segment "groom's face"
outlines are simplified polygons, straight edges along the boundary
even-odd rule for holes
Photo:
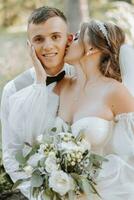
[[[67,32],[67,25],[60,17],[56,16],[56,17],[49,18],[48,20],[42,23],[38,24],[32,24],[34,23],[29,24],[28,29],[28,36],[31,43],[34,46],[37,56],[38,57],[47,73],[53,75],[59,72],[62,68],[64,63],[63,60],[68,37]]]

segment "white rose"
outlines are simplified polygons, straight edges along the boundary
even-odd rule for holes
[[[27,162],[27,163],[33,167],[36,167],[38,163],[38,161],[42,159],[43,157],[44,156],[38,153],[35,153],[35,154],[31,156]]]
[[[38,151],[39,153],[44,155],[44,151],[46,147],[46,145],[45,144],[41,144],[39,150]]]
[[[70,141],[71,142],[63,142],[60,144],[60,148],[63,150],[68,151],[77,151],[78,150],[78,146],[74,143]]]
[[[80,150],[83,152],[87,150],[91,151],[89,150],[91,150],[91,146],[90,142],[85,140],[86,139],[82,139],[82,140],[79,144]]]
[[[26,167],[25,165],[24,170],[28,176],[31,176],[33,171],[33,167],[29,165],[27,166]]]
[[[50,188],[51,188],[56,192],[60,194],[61,196],[66,194],[68,191],[73,189],[74,187],[73,179],[66,174],[65,172],[61,171],[56,171],[52,173],[49,179],[49,184]]]
[[[43,135],[42,134],[37,137],[37,140],[40,144],[43,140]]]
[[[56,157],[52,154],[51,153],[47,159],[46,158],[45,164],[45,168],[48,173],[50,173],[54,170],[57,170],[58,168],[58,166],[56,162]]]

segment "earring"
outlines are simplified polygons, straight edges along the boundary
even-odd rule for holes
[[[92,54],[91,53],[89,50],[86,54],[87,56]]]
[[[88,55],[92,55],[93,51],[92,53],[93,48],[92,46],[86,54],[88,57]]]

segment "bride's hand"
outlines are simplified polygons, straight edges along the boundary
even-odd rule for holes
[[[35,69],[37,81],[37,83],[44,83],[46,82],[46,78],[47,76],[45,70],[42,65],[40,61],[37,57],[34,46],[31,44],[29,40],[27,40],[28,49],[33,63]]]

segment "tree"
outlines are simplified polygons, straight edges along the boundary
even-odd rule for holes
[[[89,15],[88,2],[87,0],[65,0],[64,3],[64,8],[67,18],[69,22],[69,28],[71,32],[75,32],[78,31],[81,21],[82,22],[87,20]]]

